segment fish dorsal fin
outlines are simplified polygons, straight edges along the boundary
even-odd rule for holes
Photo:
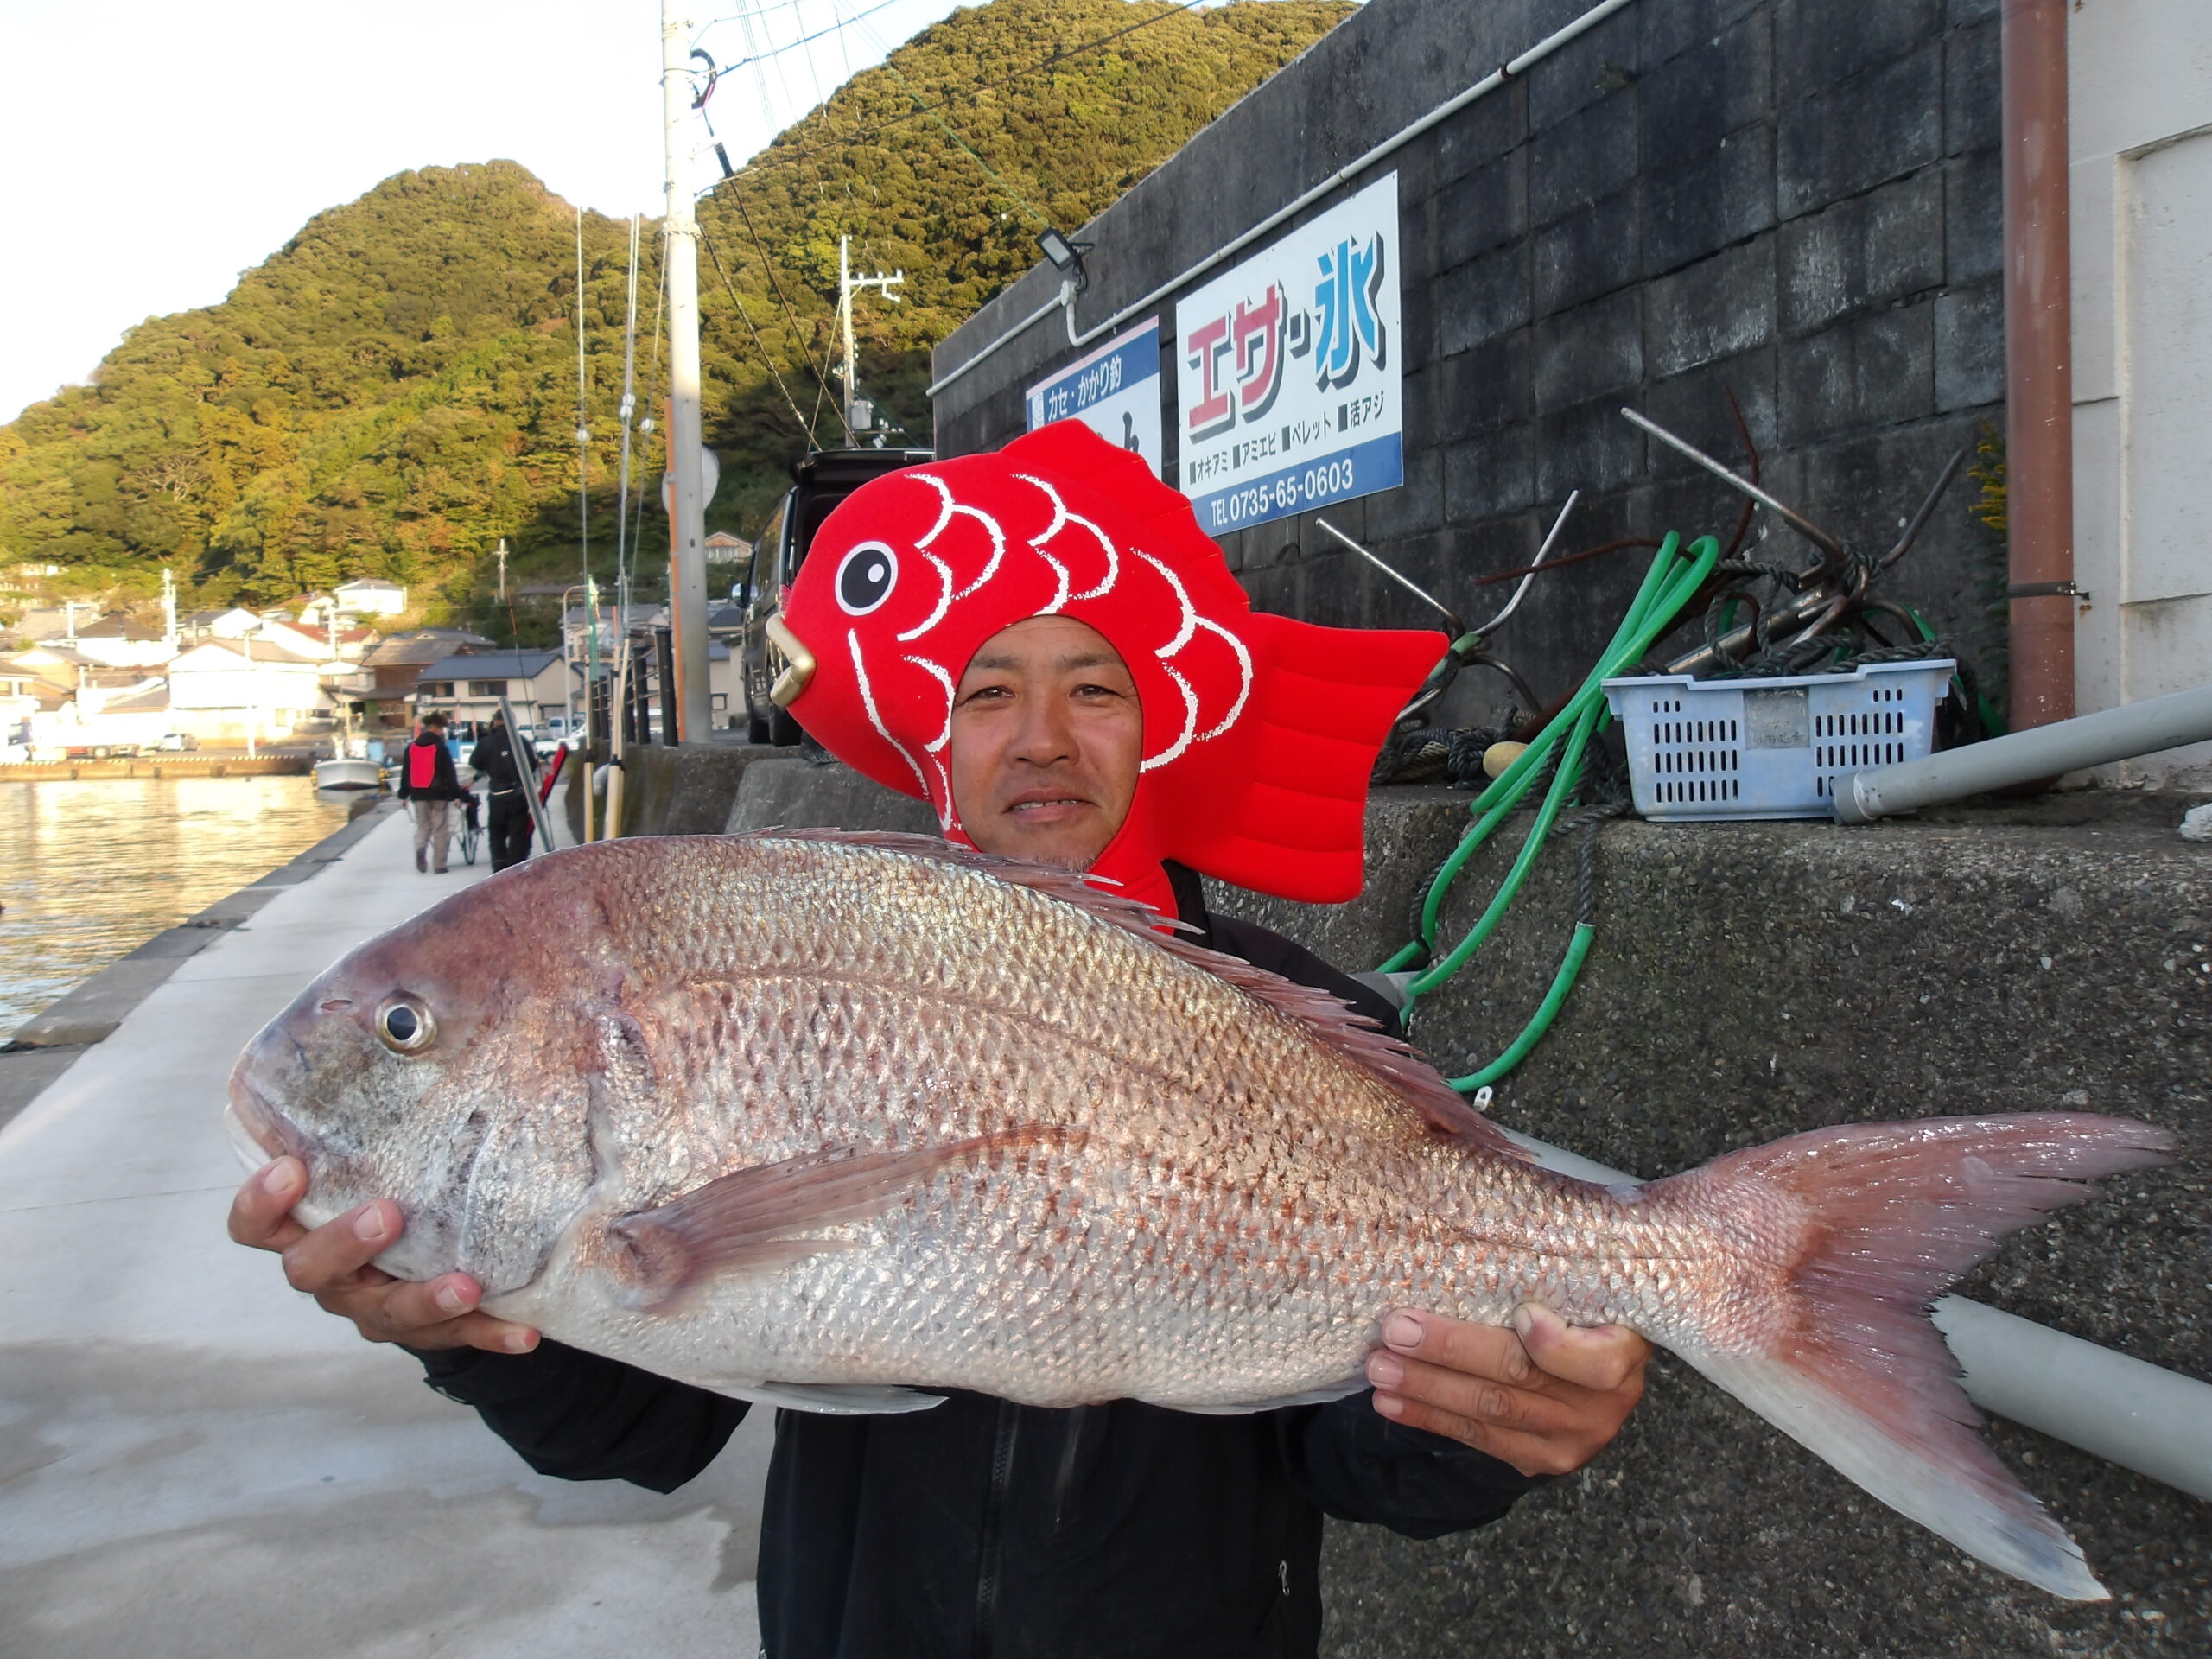
[[[1410,1046],[1376,1028],[1365,1017],[1328,992],[1296,983],[1245,961],[1159,931],[1159,918],[1150,907],[1112,893],[1077,873],[963,848],[930,836],[900,832],[808,830],[752,832],[742,839],[801,841],[887,852],[971,870],[1066,903],[1228,982],[1300,1027],[1322,1046],[1391,1090],[1436,1128],[1486,1153],[1525,1162],[1529,1156],[1489,1120],[1469,1106]]]

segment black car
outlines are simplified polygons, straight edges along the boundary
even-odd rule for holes
[[[752,563],[729,597],[745,613],[742,631],[731,647],[740,653],[749,741],[795,745],[802,734],[796,720],[772,702],[769,690],[789,664],[767,635],[766,626],[796,575],[821,524],[836,506],[862,485],[881,475],[931,461],[934,452],[923,448],[858,448],[814,451],[791,467],[794,481],[755,542]]]

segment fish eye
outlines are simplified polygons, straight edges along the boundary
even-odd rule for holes
[[[897,558],[891,548],[879,541],[861,543],[847,553],[841,563],[834,586],[840,607],[854,617],[864,616],[879,607],[889,595],[897,580]]]
[[[429,1008],[415,997],[404,995],[388,1000],[377,1012],[375,1023],[378,1034],[387,1047],[402,1055],[416,1055],[428,1049],[435,1039],[435,1022]]]

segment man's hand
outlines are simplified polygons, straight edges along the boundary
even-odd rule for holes
[[[1649,1344],[1620,1325],[1575,1328],[1541,1305],[1525,1304],[1515,1312],[1512,1328],[1474,1325],[1426,1312],[1395,1310],[1382,1321],[1385,1346],[1370,1354],[1367,1368],[1376,1411],[1394,1421],[1461,1441],[1509,1464],[1525,1475],[1561,1475],[1583,1466],[1611,1441],[1641,1395]]]
[[[481,1288],[469,1275],[455,1273],[423,1284],[398,1280],[370,1264],[398,1237],[404,1224],[397,1205],[382,1199],[356,1208],[310,1231],[289,1214],[307,1190],[307,1171],[299,1159],[276,1159],[247,1180],[234,1198],[227,1230],[236,1243],[282,1254],[287,1278],[296,1289],[313,1294],[323,1310],[352,1320],[363,1338],[373,1342],[397,1342],[419,1351],[471,1347],[499,1353],[521,1353],[537,1346],[538,1332],[477,1311]]]

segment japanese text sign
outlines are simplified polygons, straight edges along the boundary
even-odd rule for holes
[[[1162,431],[1160,321],[1155,318],[1101,345],[1087,355],[1028,389],[1026,396],[1028,430],[1068,417],[1079,420],[1114,444],[1141,454],[1158,477],[1162,468]]]
[[[1180,483],[1206,532],[1214,536],[1395,486],[1402,482],[1397,175],[1395,171],[1200,289],[1176,306]]]

